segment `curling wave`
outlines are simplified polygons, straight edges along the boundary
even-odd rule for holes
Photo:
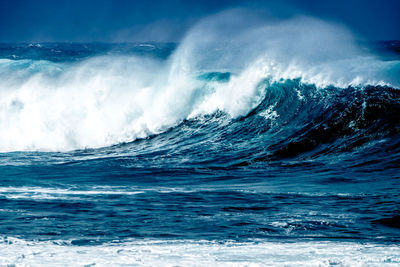
[[[270,144],[272,153],[268,153],[268,157],[281,156],[290,156],[316,148],[325,143],[334,143],[344,136],[364,135],[362,140],[371,140],[373,135],[398,134],[399,94],[399,80],[400,64],[398,60],[383,60],[365,52],[356,45],[350,33],[344,28],[312,18],[301,17],[283,21],[261,21],[245,23],[246,16],[236,10],[213,16],[202,21],[190,31],[179,46],[166,58],[127,54],[94,56],[78,61],[53,62],[48,60],[28,59],[0,59],[0,151],[65,151],[86,148],[97,148],[128,142],[162,133],[174,127],[193,121],[204,123],[207,116],[216,117],[223,113],[224,120],[219,120],[220,126],[231,123],[239,132],[251,127],[251,123],[258,123],[264,127],[257,128],[257,132],[269,134],[265,138],[270,139],[278,133],[291,141],[282,145],[279,140]],[[257,120],[245,121],[251,115],[258,115]],[[338,147],[344,149],[352,145],[346,144]],[[264,155],[257,160],[266,159]]]

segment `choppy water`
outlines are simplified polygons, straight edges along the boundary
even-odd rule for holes
[[[196,38],[205,31],[200,25],[180,44],[1,44],[0,49],[0,241],[0,264],[64,263],[67,257],[80,259],[82,264],[132,263],[150,265],[196,262],[200,265],[219,264],[308,264],[312,265],[357,264],[400,264],[398,244],[400,240],[400,107],[398,42],[386,42],[368,49],[344,40],[322,49],[307,43],[311,50],[293,51],[287,55],[287,47],[281,43],[282,36],[272,41],[257,39],[266,29],[250,33],[246,30],[229,44],[221,42],[214,32],[205,41]],[[313,21],[307,21],[312,27],[336,33],[340,29]],[[272,33],[295,27],[291,23],[267,30]],[[264,45],[254,47],[254,38]]]

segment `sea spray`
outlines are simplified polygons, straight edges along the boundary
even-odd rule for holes
[[[399,61],[382,61],[358,48],[350,32],[341,26],[308,17],[297,17],[281,20],[247,20],[249,14],[240,10],[233,10],[205,18],[190,30],[174,52],[166,59],[134,55],[104,56],[94,56],[78,62],[56,62],[41,60],[15,60],[3,59],[0,63],[0,124],[0,151],[64,151],[86,148],[99,148],[144,138],[164,132],[185,120],[222,111],[234,119],[245,116],[260,104],[269,88],[267,84],[300,78],[301,83],[313,85],[322,89],[332,86],[343,88],[350,86],[363,87],[367,85],[385,85],[395,87],[399,85],[398,77]],[[198,78],[207,73],[229,73],[229,79],[224,81]]]

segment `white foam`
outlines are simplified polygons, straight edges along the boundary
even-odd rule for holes
[[[67,266],[71,265],[78,266],[151,266],[400,266],[400,247],[393,245],[365,244],[346,242],[298,242],[294,243],[274,242],[255,242],[239,243],[235,242],[181,241],[134,241],[91,246],[73,246],[64,241],[40,242],[26,241],[14,238],[1,238],[0,243],[0,265],[33,266]]]
[[[45,61],[19,60],[21,61],[0,59],[0,152],[17,151],[65,151],[89,147],[96,148],[134,140],[163,132],[186,119],[222,110],[234,118],[246,115],[263,100],[266,86],[259,86],[260,82],[267,78],[275,80],[299,78],[304,82],[323,87],[330,85],[345,87],[350,85],[375,84],[398,85],[398,70],[400,66],[397,61],[387,62],[379,61],[373,56],[362,53],[354,43],[351,34],[342,27],[315,19],[303,17],[280,21],[260,21],[255,24],[246,24],[246,15],[236,11],[219,14],[205,19],[191,30],[171,57],[165,61],[134,56],[108,56],[92,58],[80,63],[53,63]],[[197,76],[206,71],[232,71],[231,79],[226,83],[200,81]]]
[[[236,192],[240,192],[248,194],[256,194],[260,193],[272,195],[278,194],[285,195],[294,195],[312,197],[318,196],[329,197],[367,197],[363,194],[359,194],[355,195],[347,193],[335,193],[335,194],[323,192],[283,192],[267,190],[263,185],[261,188],[254,187],[250,190],[245,190],[240,186],[230,186],[228,189],[225,185],[220,187],[214,186],[211,190],[209,187],[205,188],[200,186],[192,187],[161,187],[163,186],[149,188],[137,186],[97,186],[85,189],[79,188],[61,188],[26,186],[17,187],[9,186],[0,187],[0,196],[9,199],[21,199],[34,200],[51,199],[74,200],[84,200],[92,197],[96,197],[102,195],[112,195],[131,196],[146,193],[158,193],[162,194],[177,193],[181,193],[210,192],[210,193],[224,191],[228,190]]]
[[[269,106],[268,108],[260,113],[258,114],[263,117],[267,120],[268,120],[272,121],[271,124],[272,125],[272,122],[277,119],[279,116],[276,110],[274,110],[276,106],[276,104]]]
[[[89,190],[81,190],[69,189],[55,188],[33,187],[22,187],[0,187],[0,196],[4,197],[8,199],[23,199],[36,200],[51,199],[74,200],[80,200],[88,197],[102,195],[134,195],[144,193],[144,190],[136,190],[133,188],[124,188],[126,189],[109,187],[100,188],[96,188]]]

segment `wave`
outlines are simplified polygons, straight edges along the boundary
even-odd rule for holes
[[[389,112],[391,119],[390,127],[398,131],[398,96],[400,64],[398,60],[382,60],[358,47],[349,31],[342,27],[313,18],[299,17],[286,20],[247,22],[248,16],[241,11],[234,10],[206,18],[193,28],[168,58],[161,58],[128,54],[105,56],[94,56],[78,62],[57,62],[33,59],[0,59],[0,151],[66,151],[85,148],[99,148],[133,141],[162,133],[187,121],[221,113],[228,117],[230,122],[256,113],[268,123],[262,131],[271,134],[272,125],[291,126],[292,139],[298,140],[288,147],[275,148],[277,155],[290,155],[307,147],[314,147],[321,143],[333,141],[334,135],[342,136],[352,130],[365,127],[365,121],[386,120],[375,112]],[[315,121],[318,126],[306,124],[307,119]],[[303,138],[306,130],[312,138]],[[326,115],[331,119],[325,128]],[[249,127],[242,123],[241,128]]]

